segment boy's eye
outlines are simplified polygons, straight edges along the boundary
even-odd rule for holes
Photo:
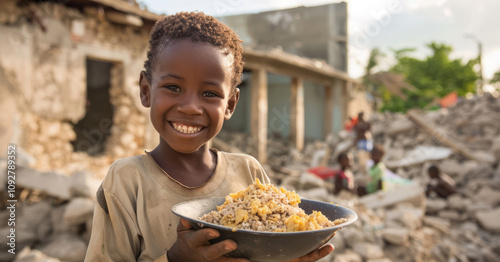
[[[175,92],[179,92],[180,90],[181,89],[177,86],[173,85],[167,85],[164,87],[170,90]]]
[[[205,97],[218,97],[219,95],[217,93],[211,92],[204,92],[202,95]]]

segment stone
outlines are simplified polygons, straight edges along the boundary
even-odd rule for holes
[[[438,213],[438,217],[452,221],[460,221],[464,219],[464,218],[458,211],[454,210],[443,210]]]
[[[21,252],[18,253],[14,261],[15,262],[61,262],[61,260],[54,258],[50,257],[38,250],[34,249],[33,250],[28,247],[24,247]]]
[[[425,197],[423,191],[420,186],[416,183],[412,183],[405,185],[403,185],[393,190],[384,192],[385,191],[380,191],[364,196],[359,199],[360,203],[364,204],[368,209],[374,209],[383,207],[387,207],[393,205],[401,203],[411,203],[413,206],[418,207],[425,205]]]
[[[484,211],[491,210],[493,207],[489,204],[487,204],[483,202],[474,202],[472,203],[466,207],[466,211],[468,215],[474,217],[477,212],[480,211]]]
[[[33,241],[39,241],[45,239],[50,233],[52,229],[49,217],[52,205],[45,201],[43,201],[28,205],[22,206],[22,207],[19,213],[17,213],[16,230],[20,233],[17,239],[18,243],[27,242],[25,243],[30,243]]]
[[[500,137],[496,137],[493,142],[492,146],[491,147],[491,151],[494,157],[496,158],[497,162],[500,162]]]
[[[87,244],[76,235],[70,234],[61,234],[56,236],[45,244],[40,247],[40,251],[52,257],[59,259],[63,261],[82,261],[84,260],[87,248]]]
[[[364,259],[374,259],[383,258],[384,256],[384,252],[381,247],[375,244],[364,242],[359,242],[354,244],[353,249],[354,252],[361,255]]]
[[[387,127],[383,127],[385,128],[385,132],[390,135],[393,136],[398,134],[407,132],[416,127],[413,123],[413,122],[407,119],[400,119],[389,123],[391,124]]]
[[[79,171],[71,174],[71,182],[70,191],[73,197],[79,197],[77,196],[95,199],[96,197],[96,193],[101,183],[101,181],[95,178],[94,178],[93,174],[87,171]]]
[[[354,227],[348,227],[344,228],[340,231],[338,231],[337,235],[341,234],[344,240],[347,247],[349,248],[353,248],[355,244],[359,242],[364,241],[364,235],[362,231]]]
[[[25,167],[18,167],[17,170],[16,183],[20,186],[27,188],[39,190],[48,195],[60,198],[61,199],[67,200],[71,198],[70,189],[71,185],[71,181],[69,177],[52,172],[40,172],[34,169],[29,168]]]
[[[452,209],[460,211],[465,210],[466,207],[468,202],[470,202],[471,201],[467,199],[462,197],[458,194],[453,194],[447,198],[448,206],[451,210]],[[429,202],[430,201],[426,202],[429,203]]]
[[[341,254],[335,255],[333,262],[363,262],[363,258],[359,254],[348,251],[348,252]]]
[[[446,234],[449,233],[451,224],[449,220],[437,217],[434,217],[428,216],[423,219],[424,224],[435,228]]]
[[[324,187],[324,181],[320,178],[315,175],[305,172],[301,175],[300,179],[301,187],[302,190],[307,190],[315,188],[320,188]]]
[[[321,201],[326,202],[332,202],[334,199],[332,195],[328,193],[327,189],[323,187],[319,188],[315,188],[307,190],[301,190],[297,191],[297,193],[301,198],[306,199]]]
[[[73,198],[69,203],[66,208],[64,212],[63,219],[66,224],[72,226],[79,225],[85,223],[88,217],[92,217],[95,205],[93,200],[88,199],[84,198]]]
[[[70,233],[79,234],[77,233],[81,230],[79,226],[71,226],[65,223],[64,220],[64,215],[67,205],[68,204],[64,204],[53,208],[50,212],[50,219],[52,226],[53,234]]]
[[[447,204],[445,200],[440,198],[436,198],[432,199],[433,198],[428,198],[426,202],[426,212],[429,213],[433,213],[437,212],[446,208]]]
[[[500,192],[499,190],[495,190],[488,186],[484,186],[475,196],[474,194],[473,200],[476,202],[480,202],[485,203],[489,205],[494,206],[498,205],[500,202]]]
[[[478,211],[476,214],[476,218],[480,225],[486,230],[493,233],[500,233],[500,223],[498,222],[500,215],[500,208],[497,208],[492,210]]]
[[[409,237],[409,233],[408,229],[404,228],[386,228],[382,230],[383,239],[394,245],[404,245],[408,243]]]

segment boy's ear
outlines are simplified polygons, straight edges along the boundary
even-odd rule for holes
[[[234,93],[232,97],[228,100],[228,106],[227,106],[224,119],[227,120],[229,120],[233,114],[237,104],[239,100],[240,91],[239,88],[236,88]]]
[[[145,71],[141,71],[140,76],[140,82],[139,80],[140,88],[140,94],[141,102],[143,106],[148,108],[151,106],[150,95],[151,91],[151,87],[148,79],[147,74]]]

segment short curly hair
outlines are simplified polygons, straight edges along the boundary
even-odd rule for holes
[[[241,45],[242,42],[236,33],[228,26],[220,22],[214,17],[207,15],[202,12],[180,12],[174,15],[170,15],[163,18],[156,22],[151,31],[149,42],[149,50],[147,53],[147,59],[144,64],[144,67],[149,81],[151,81],[151,73],[163,48],[171,41],[177,39],[189,39],[196,42],[197,41],[209,43],[223,50],[225,55],[231,54],[234,56],[233,67],[233,74],[231,82],[232,93],[241,81],[241,76],[243,69],[243,61],[242,57],[243,49]]]

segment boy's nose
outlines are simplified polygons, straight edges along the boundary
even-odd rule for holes
[[[178,110],[183,113],[189,115],[202,114],[202,109],[201,104],[197,95],[193,94],[185,93],[180,99],[178,102]]]

